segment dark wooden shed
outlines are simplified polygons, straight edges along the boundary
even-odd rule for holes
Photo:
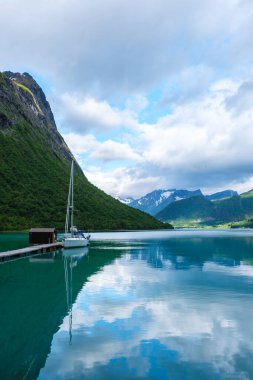
[[[31,228],[29,232],[29,244],[31,245],[44,244],[48,244],[53,243],[56,241],[57,237],[57,232],[55,228]]]

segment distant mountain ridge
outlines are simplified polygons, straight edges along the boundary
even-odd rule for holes
[[[190,217],[191,220],[208,220],[208,215],[212,215],[213,207],[213,202],[209,200],[203,195],[193,197],[186,199],[184,199],[178,202],[174,202],[165,207],[165,208],[156,214],[156,217],[160,220],[164,221],[168,219],[179,220],[186,220]]]
[[[132,207],[140,210],[155,216],[173,202],[177,202],[186,199],[199,196],[202,196],[211,201],[227,198],[237,195],[237,192],[232,190],[226,190],[209,195],[205,196],[200,189],[194,190],[193,191],[182,189],[178,190],[173,188],[174,189],[161,189],[155,190],[138,199],[134,199],[131,197],[122,199],[118,198],[121,202],[127,204]]]
[[[159,189],[151,192],[140,198],[128,203],[128,205],[132,207],[153,215],[154,215],[165,207],[172,202],[176,201],[190,197],[200,195],[202,194],[200,190],[192,191],[185,190],[169,189]]]
[[[190,226],[194,227],[207,225],[212,226],[242,221],[249,219],[253,217],[253,190],[239,195],[237,194],[232,196],[211,201],[211,200],[204,196],[198,196],[172,203],[156,214],[157,218],[162,221],[173,221],[176,226]]]
[[[206,195],[205,197],[210,200],[213,201],[222,199],[227,198],[229,198],[237,195],[239,194],[235,191],[233,190],[224,190],[210,195]]]

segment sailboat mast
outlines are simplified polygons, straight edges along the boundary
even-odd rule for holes
[[[70,173],[69,189],[67,205],[66,217],[65,224],[65,236],[68,233],[69,229],[69,210],[71,206],[70,201],[71,203],[71,194],[72,182],[71,175]],[[72,168],[71,166],[71,170],[72,172]]]
[[[72,238],[74,233],[73,229],[74,225],[73,227],[73,218],[74,208],[73,193],[74,189],[73,188],[73,161],[72,159],[71,174],[71,236]]]

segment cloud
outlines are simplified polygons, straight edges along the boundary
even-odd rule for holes
[[[108,102],[104,101],[98,100],[90,96],[83,97],[79,95],[75,94],[64,93],[59,98],[53,97],[53,103],[57,109],[58,113],[61,113],[61,120],[60,124],[63,129],[68,129],[71,127],[71,131],[76,131],[80,133],[85,133],[88,131],[92,131],[105,133],[120,127],[127,125],[128,127],[135,124],[137,115],[130,109],[121,109],[111,106]]]
[[[240,112],[235,113],[234,108],[243,90],[247,95],[252,86],[246,86],[238,81],[221,80],[211,85],[205,95],[193,101],[176,105],[171,113],[160,118],[154,123],[142,123],[137,119],[137,115],[128,109],[119,110],[115,106],[113,112],[122,116],[127,134],[119,134],[113,138],[100,142],[92,135],[65,134],[65,139],[75,153],[86,154],[82,159],[84,171],[88,178],[99,187],[113,195],[124,196],[140,196],[156,188],[170,188],[174,187],[203,188],[210,191],[227,186],[242,189],[252,177],[252,166],[253,154],[251,144],[253,137],[252,125],[253,121],[253,106],[248,102],[246,107],[240,106]],[[101,167],[102,163],[117,161],[125,161],[127,167],[111,168]],[[107,113],[100,112],[100,125],[107,124]],[[92,162],[96,161],[96,170],[88,168],[94,166]]]
[[[162,108],[167,106],[174,106],[179,104],[188,103],[197,99],[204,95],[210,86],[213,81],[215,76],[212,68],[207,66],[203,64],[198,65],[190,66],[177,73],[170,78],[166,84],[163,89],[163,93],[157,105],[158,108]]]
[[[201,0],[170,2],[166,0],[130,1],[126,3],[110,0],[102,3],[97,0],[91,2],[78,0],[70,2],[58,0],[53,3],[47,0],[36,4],[30,0],[23,1],[21,8],[18,0],[11,0],[1,4],[0,25],[1,36],[0,47],[4,53],[1,57],[2,68],[20,70],[25,69],[40,73],[62,91],[80,91],[86,95],[107,97],[122,94],[142,93],[151,89],[176,73],[190,66],[202,64],[219,71],[221,66],[226,72],[236,70],[239,64],[246,64],[252,56],[252,46],[250,37],[252,33],[251,15],[247,3],[243,5],[234,0],[224,0],[221,7],[220,1]]]
[[[137,162],[141,160],[141,155],[134,151],[128,143],[122,143],[114,141],[109,139],[105,141],[101,142],[96,139],[93,135],[81,135],[70,133],[63,136],[65,140],[73,152],[80,155],[81,154],[86,153],[88,154],[88,158],[105,162],[116,161],[133,161]]]
[[[251,164],[253,158],[251,146],[253,135],[252,125],[253,121],[253,107],[238,114],[229,111],[225,105],[230,88],[219,88],[218,84],[205,97],[197,101],[176,107],[173,113],[159,119],[155,126],[150,125],[142,130],[141,138],[146,142],[146,148],[143,156],[147,163],[160,173],[171,175],[177,177],[177,183],[195,182],[196,187],[210,185],[218,179],[221,186],[233,178],[239,180],[253,174]],[[229,94],[234,92],[233,85]]]
[[[84,170],[87,175],[95,184],[111,194],[123,196],[139,196],[155,188],[168,187],[182,187],[211,189],[232,184],[239,189],[252,175],[252,166],[253,154],[251,144],[253,137],[252,125],[253,121],[253,106],[236,114],[227,105],[229,101],[241,91],[241,86],[236,82],[221,80],[210,87],[209,91],[201,98],[191,102],[175,106],[172,113],[158,119],[156,123],[152,124],[136,122],[134,126],[129,127],[129,133],[136,141],[131,148],[127,142],[118,142],[109,140],[103,143],[96,143],[96,147],[84,140],[84,150],[90,147],[89,157],[99,161],[109,161],[117,159],[132,160],[132,164],[127,167],[109,171],[101,168],[92,172],[87,167],[92,163],[87,161]],[[70,135],[67,141],[76,152],[82,152],[77,148],[81,141],[81,136]]]
[[[152,189],[156,188],[158,184],[164,185],[164,179],[160,176],[142,170],[137,167],[119,167],[115,169],[107,169],[99,167],[90,166],[86,166],[84,162],[82,167],[88,179],[98,187],[102,189],[106,192],[116,197],[118,196],[122,197],[131,195],[139,197],[148,192]]]
[[[137,162],[141,160],[141,156],[134,152],[133,150],[128,143],[119,143],[115,141],[109,140],[108,140],[103,143],[96,149],[92,152],[91,151],[90,157],[94,159],[98,159],[103,161],[120,160],[133,160]]]
[[[247,81],[242,83],[235,94],[227,98],[225,102],[227,108],[235,113],[240,113],[252,108],[253,102],[253,80],[249,80]]]

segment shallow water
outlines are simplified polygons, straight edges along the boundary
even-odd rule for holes
[[[110,233],[93,234],[91,248],[70,250],[60,253],[34,257],[0,264],[0,300],[1,304],[0,323],[0,378],[11,379],[194,379],[253,379],[253,373],[253,232],[245,231],[173,231]]]

